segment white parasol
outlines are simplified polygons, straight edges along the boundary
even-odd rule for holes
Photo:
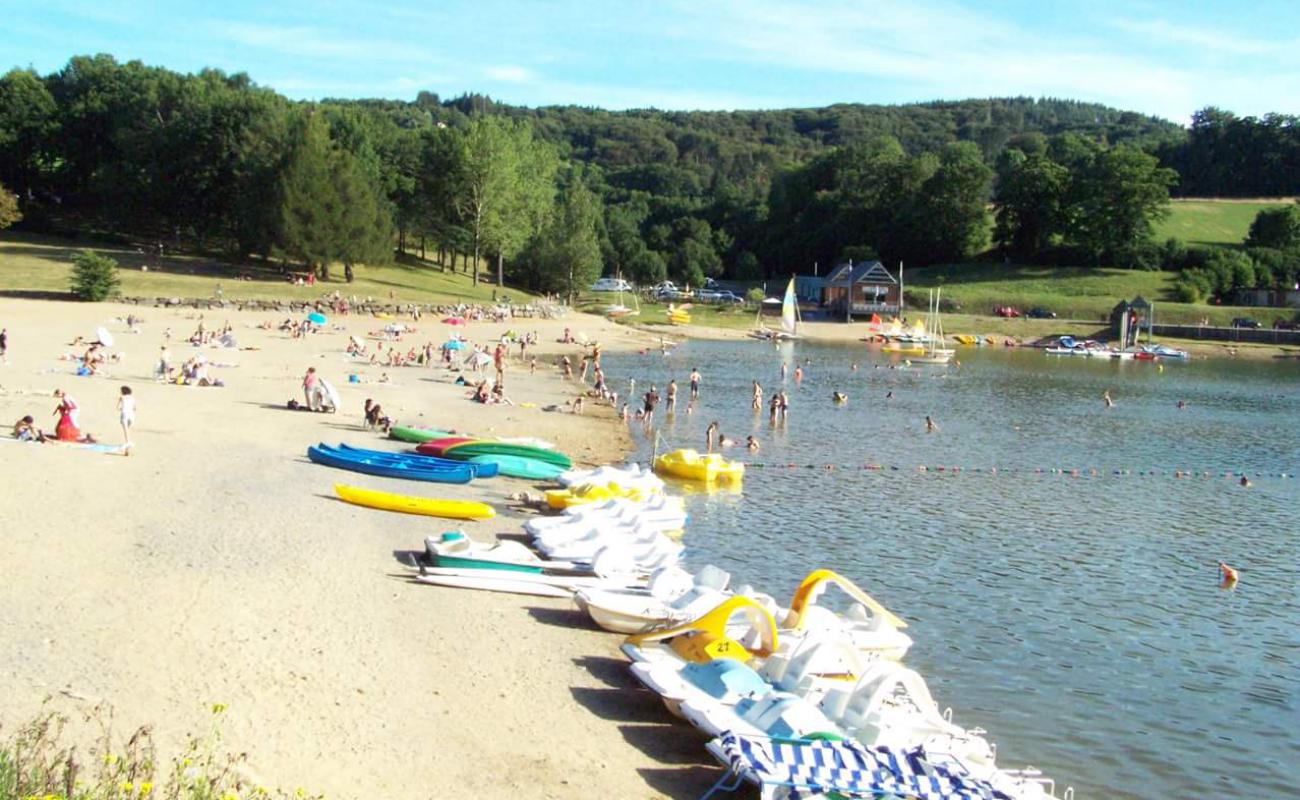
[[[113,346],[114,341],[112,336],[105,327],[97,327],[96,334],[98,342],[107,348]]]

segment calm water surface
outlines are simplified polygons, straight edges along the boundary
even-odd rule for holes
[[[638,392],[676,376],[682,400],[676,416],[656,420],[663,447],[703,447],[705,426],[716,419],[730,438],[757,435],[764,449],[753,456],[736,447],[729,453],[752,463],[740,494],[691,495],[686,540],[690,567],[715,562],[743,581],[786,599],[805,572],[826,565],[846,574],[908,621],[915,643],[907,658],[961,725],[988,728],[1003,766],[1035,765],[1085,797],[1300,796],[1292,769],[1300,749],[1300,479],[1277,477],[1300,471],[1300,363],[1148,363],[1047,356],[1040,351],[965,348],[958,368],[912,367],[863,347],[691,341],[670,354],[606,356],[608,374],[622,393],[634,377]],[[779,430],[750,410],[751,380],[777,390],[782,362],[790,363],[790,418]],[[685,414],[687,376],[694,366],[704,375],[699,404]],[[1237,566],[1243,579],[1233,591],[1219,589],[1216,561]],[[1244,489],[1221,472],[1248,471],[1255,485]],[[805,380],[796,387],[793,366],[807,360]],[[833,389],[850,395],[845,407],[830,402]],[[959,472],[918,471],[920,465],[961,468]],[[1102,391],[1110,390],[1117,406],[1105,409]],[[924,430],[927,413],[940,427],[934,434]],[[1052,468],[1080,469],[1080,476],[1051,473]]]

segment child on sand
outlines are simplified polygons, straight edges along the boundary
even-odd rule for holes
[[[26,415],[16,422],[13,427],[13,434],[14,438],[20,441],[40,442],[43,443],[48,440],[44,433],[35,427],[32,415]]]
[[[122,428],[124,440],[123,450],[124,454],[129,455],[133,444],[130,433],[135,417],[135,399],[129,386],[121,386],[118,402],[119,420]]]

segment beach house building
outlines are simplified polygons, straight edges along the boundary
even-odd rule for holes
[[[853,316],[888,315],[898,315],[900,306],[901,287],[897,278],[890,273],[880,261],[870,261],[855,265],[851,262],[840,264],[833,268],[824,280],[822,288],[822,304],[826,309],[829,318],[850,321]]]

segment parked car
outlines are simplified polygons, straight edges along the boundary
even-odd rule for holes
[[[1273,327],[1277,330],[1296,330],[1300,329],[1300,321],[1280,319],[1275,319]]]
[[[1021,312],[1014,307],[1006,306],[994,308],[994,314],[1001,317],[1012,318],[1017,318],[1021,316]]]
[[[1041,307],[1036,307],[1029,310],[1024,315],[1029,318],[1040,319],[1057,319],[1057,314]]]
[[[709,303],[732,304],[744,303],[743,298],[728,290],[705,289],[697,292],[697,299],[701,302]]]
[[[598,292],[632,291],[633,287],[628,281],[609,277],[599,279],[590,287],[590,291]]]
[[[1260,322],[1252,318],[1246,317],[1238,317],[1231,320],[1231,327],[1236,328],[1258,329],[1262,327]]]

